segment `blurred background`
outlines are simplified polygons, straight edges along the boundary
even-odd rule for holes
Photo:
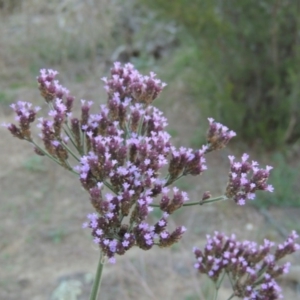
[[[107,76],[113,61],[130,62],[142,73],[155,72],[159,78],[168,83],[156,105],[168,116],[170,133],[176,145],[197,148],[204,144],[209,116],[237,132],[237,136],[225,150],[208,155],[208,171],[200,178],[188,178],[178,182],[178,187],[188,192],[193,202],[209,189],[215,197],[221,194],[227,182],[229,153],[240,157],[245,151],[262,164],[275,166],[270,179],[276,190],[272,195],[258,194],[255,203],[239,208],[231,202],[181,211],[174,217],[174,224],[187,226],[188,231],[182,242],[170,250],[156,249],[146,252],[135,249],[119,259],[115,266],[107,266],[104,275],[101,299],[174,299],[183,300],[210,299],[211,287],[209,282],[194,272],[192,246],[205,243],[205,234],[221,229],[227,233],[234,232],[241,238],[251,238],[260,242],[265,238],[281,242],[293,228],[300,231],[300,171],[300,2],[292,0],[226,0],[176,0],[172,1],[154,0],[56,0],[50,1],[28,0],[0,0],[0,103],[1,123],[13,122],[14,117],[8,105],[17,100],[30,101],[43,107],[42,113],[46,111],[35,80],[41,68],[51,68],[59,71],[59,80],[79,99],[86,99],[101,103],[107,102],[100,77]],[[13,138],[3,127],[1,131],[0,182],[1,191],[0,212],[0,299],[11,300],[27,299],[76,300],[87,299],[98,259],[98,253],[92,242],[88,232],[80,229],[87,213],[92,211],[88,198],[75,177],[45,159],[35,156],[30,145]],[[294,254],[292,273],[281,282],[286,299],[300,299],[300,257]],[[227,299],[230,294],[229,284],[220,291],[220,300]],[[154,212],[151,217],[154,221],[158,216]]]

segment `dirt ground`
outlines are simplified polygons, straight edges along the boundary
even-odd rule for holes
[[[81,224],[85,221],[85,217],[92,209],[87,196],[80,186],[78,179],[46,159],[40,159],[33,154],[30,145],[13,138],[2,127],[0,145],[1,152],[0,161],[1,190],[0,229],[0,299],[7,300],[27,299],[38,300],[51,299],[56,300],[87,299],[98,258],[98,253],[89,236],[89,232],[82,229]],[[203,278],[198,278],[193,269],[193,262],[192,246],[202,245],[206,234],[211,233],[215,230],[221,230],[227,233],[234,232],[241,238],[250,238],[261,241],[265,238],[282,241],[277,231],[265,221],[264,217],[251,206],[239,207],[230,202],[188,209],[176,215],[174,223],[186,225],[188,231],[179,245],[168,250],[156,249],[146,252],[136,249],[119,258],[116,265],[106,265],[104,273],[102,291],[100,299],[166,299],[210,299],[205,297],[210,291],[209,283]],[[208,156],[208,171],[202,177],[190,178],[180,183],[180,187],[187,190],[192,201],[198,199],[204,191],[209,190],[218,195],[225,186],[228,166],[227,157],[230,150],[226,149],[222,152],[218,152]],[[197,122],[197,116],[192,103],[187,101],[183,103],[167,101],[159,103],[169,119],[170,128],[178,133],[174,139],[175,144],[188,145]],[[88,80],[75,88],[76,91],[88,90],[90,95],[104,99],[100,84],[96,81]],[[283,284],[285,299],[300,299],[300,294],[297,290],[297,281],[286,280]],[[290,218],[291,213],[299,215],[299,211],[275,209],[271,213],[278,219]],[[20,90],[24,100],[38,99],[38,91],[31,88]],[[13,121],[12,114],[3,109],[1,118],[3,122]],[[229,291],[227,286],[220,292],[220,300],[227,299]],[[293,261],[299,265],[299,255],[294,255]],[[167,99],[172,99],[171,94],[167,91]]]

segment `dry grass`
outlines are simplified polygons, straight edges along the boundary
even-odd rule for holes
[[[0,75],[1,80],[13,80],[15,83],[19,79],[26,80],[29,71],[34,76],[41,67],[51,67],[59,65],[67,70],[70,62],[76,62],[77,65],[83,67],[79,62],[84,61],[84,67],[81,71],[86,72],[96,66],[98,58],[107,58],[112,50],[117,44],[113,37],[116,26],[116,20],[118,20],[121,8],[120,1],[100,0],[79,1],[71,0],[57,0],[51,1],[27,0],[21,2],[21,5],[12,14],[4,11],[1,12],[0,31],[1,42],[0,55],[1,58]]]

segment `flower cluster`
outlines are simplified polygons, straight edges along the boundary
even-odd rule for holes
[[[123,254],[133,246],[137,246],[145,250],[149,249],[153,246],[168,247],[180,239],[185,230],[183,226],[177,227],[172,233],[167,230],[167,217],[189,200],[187,194],[175,187],[171,189],[167,187],[182,176],[201,174],[206,168],[204,155],[206,150],[205,146],[200,150],[194,150],[182,147],[178,149],[171,145],[170,136],[164,129],[168,123],[160,110],[150,105],[164,86],[160,80],[154,79],[155,75],[152,73],[148,76],[142,76],[129,64],[122,67],[117,62],[111,72],[111,78],[103,79],[108,96],[108,102],[106,106],[101,106],[100,115],[90,115],[86,123],[85,132],[89,145],[87,154],[81,157],[80,164],[75,169],[80,175],[80,179],[83,186],[90,194],[91,202],[98,214],[89,215],[89,220],[83,227],[90,227],[95,241],[113,263],[115,254]],[[152,226],[145,221],[151,211],[155,198],[159,201],[158,205],[163,213],[162,218]],[[103,194],[103,186],[108,187],[114,194],[109,193]],[[166,172],[166,176],[161,176]]]
[[[105,82],[105,90],[107,91],[109,98],[113,97],[116,92],[121,100],[122,101],[128,97],[128,98],[132,99],[134,103],[136,102],[145,104],[146,106],[152,103],[158,96],[166,84],[155,78],[156,76],[155,72],[150,72],[150,76],[143,76],[136,70],[132,64],[128,63],[124,67],[118,62],[116,62],[111,70],[111,78],[107,79],[105,77],[101,79]]]
[[[40,107],[35,107],[33,108],[31,103],[26,102],[22,101],[19,101],[15,104],[11,104],[11,107],[14,111],[16,115],[15,120],[19,122],[19,127],[14,124],[4,124],[4,126],[8,128],[12,135],[20,139],[31,141],[31,135],[30,124],[34,122],[36,117],[36,113],[40,110]]]
[[[81,100],[81,117],[73,117],[73,104],[75,99],[66,88],[62,86],[56,78],[58,74],[55,70],[42,70],[37,78],[41,94],[49,106],[48,118],[38,118],[39,135],[43,144],[42,148],[30,138],[30,126],[38,109],[31,109],[30,103],[20,102],[12,107],[19,117],[20,129],[12,124],[6,126],[16,136],[27,139],[34,145],[36,154],[46,155],[62,166],[79,175],[81,184],[89,192],[91,203],[96,211],[88,216],[88,222],[83,226],[91,228],[95,243],[99,245],[106,256],[113,262],[115,254],[121,255],[134,246],[147,250],[154,246],[167,247],[178,241],[186,229],[180,225],[172,233],[167,230],[168,216],[183,206],[188,199],[187,194],[175,187],[168,187],[182,176],[201,174],[206,168],[204,155],[209,147],[204,146],[199,151],[182,147],[178,149],[171,144],[169,135],[165,130],[167,121],[162,112],[151,105],[166,84],[155,78],[155,74],[151,72],[149,76],[143,76],[130,63],[124,66],[115,62],[109,78],[103,78],[108,97],[106,105],[101,105],[98,113],[91,113],[92,101]],[[152,225],[147,223],[148,214],[153,210],[153,205],[162,211],[162,218]],[[109,189],[108,194],[103,188]]]
[[[135,245],[146,251],[156,245],[160,247],[168,247],[180,239],[185,230],[182,225],[170,233],[167,228],[169,216],[184,205],[190,205],[187,194],[175,187],[169,187],[178,179],[187,175],[201,175],[206,169],[205,153],[223,148],[235,134],[226,127],[209,119],[210,125],[207,135],[208,144],[197,150],[183,147],[177,148],[171,144],[170,136],[165,130],[167,120],[159,109],[152,106],[153,101],[157,98],[166,85],[152,72],[147,76],[142,75],[130,64],[115,63],[108,78],[102,78],[107,95],[107,105],[101,105],[97,113],[92,112],[93,101],[80,100],[81,110],[79,117],[74,116],[74,98],[66,88],[62,86],[56,78],[58,74],[55,70],[41,70],[37,79],[41,93],[49,107],[48,117],[38,119],[39,136],[44,147],[42,147],[32,139],[30,128],[35,119],[38,108],[33,108],[30,103],[22,102],[12,105],[20,125],[10,124],[6,125],[13,135],[26,140],[33,144],[37,154],[47,156],[63,167],[78,175],[82,185],[89,194],[91,203],[96,212],[89,215],[84,227],[90,227],[95,242],[113,263],[115,254],[121,255]],[[252,195],[256,189],[268,189],[264,186],[268,176],[268,170],[264,172],[252,165],[253,177],[249,182],[245,179],[250,167],[244,160],[241,165],[233,164],[226,196],[241,204],[243,199]],[[162,216],[155,224],[146,223],[153,206],[161,210]],[[195,204],[209,203],[210,193],[206,192]]]
[[[39,84],[39,88],[41,92],[41,94],[47,103],[51,103],[52,102],[56,99],[61,99],[65,98],[66,99],[66,103],[69,109],[68,110],[70,111],[72,107],[72,104],[74,100],[74,97],[69,94],[69,90],[64,87],[60,85],[59,81],[55,79],[58,74],[58,72],[54,70],[48,69],[43,69],[40,71],[40,75],[36,78]]]
[[[230,130],[225,126],[217,122],[215,122],[213,118],[208,118],[209,124],[210,125],[207,134],[208,149],[209,151],[222,149],[222,148],[226,147],[226,146],[232,137],[236,136],[236,134],[234,131]]]
[[[168,231],[168,217],[183,206],[200,205],[232,198],[237,204],[242,205],[249,199],[254,199],[257,190],[273,191],[273,187],[267,183],[272,167],[260,169],[256,161],[248,162],[249,155],[243,154],[241,162],[236,162],[234,156],[229,156],[231,164],[228,183],[225,194],[220,197],[212,198],[210,192],[206,191],[198,201],[190,204],[187,193],[171,185],[183,176],[190,175],[201,175],[206,169],[205,153],[224,148],[236,133],[209,117],[209,128],[207,132],[207,144],[196,150],[184,147],[176,148],[171,144],[170,136],[165,130],[167,120],[159,109],[152,106],[153,101],[157,98],[166,85],[152,71],[148,76],[144,76],[137,71],[132,64],[115,63],[108,78],[102,78],[107,95],[107,105],[101,105],[97,113],[92,112],[93,102],[82,99],[80,117],[74,116],[73,106],[75,99],[66,88],[62,86],[56,78],[58,71],[42,69],[37,79],[41,93],[49,107],[48,117],[38,119],[40,143],[36,143],[32,137],[31,127],[40,108],[26,102],[20,101],[10,106],[15,111],[17,124],[5,124],[12,135],[33,144],[35,152],[39,155],[45,155],[63,167],[78,175],[81,184],[88,193],[95,212],[88,215],[83,227],[91,229],[93,240],[112,264],[115,262],[115,256],[124,254],[135,246],[147,251],[156,245],[162,248],[169,247],[180,239],[186,230],[184,226],[179,226],[172,231]],[[229,277],[234,291],[233,296],[241,297],[245,300],[255,299],[260,300],[280,298],[280,289],[276,281],[277,277],[288,271],[289,264],[278,265],[278,260],[300,249],[299,245],[295,243],[297,235],[294,231],[285,242],[271,251],[275,244],[267,240],[261,246],[249,241],[237,242],[234,235],[229,237],[217,232],[213,237],[208,236],[204,251],[194,250],[197,260],[195,267],[202,273],[206,273],[218,286],[226,273]],[[160,210],[161,216],[159,220],[149,223],[149,215],[154,208]]]
[[[231,166],[229,176],[229,181],[227,186],[225,195],[229,198],[233,198],[236,203],[240,205],[244,205],[247,199],[252,200],[255,198],[255,192],[258,190],[262,190],[266,191],[273,192],[274,189],[272,185],[268,185],[267,182],[270,174],[271,166],[267,166],[266,169],[259,169],[257,161],[248,162],[249,155],[243,154],[241,162],[235,162],[235,156],[229,156],[230,164]]]
[[[265,239],[263,245],[258,245],[257,243],[248,241],[238,242],[233,234],[229,237],[216,231],[213,237],[207,235],[207,242],[204,251],[194,248],[194,253],[197,260],[195,267],[199,272],[208,275],[216,284],[225,273],[230,279],[235,296],[248,300],[273,300],[281,298],[281,290],[276,280],[279,276],[288,272],[290,264],[286,263],[279,266],[278,261],[285,256],[300,250],[300,245],[294,241],[299,237],[295,232],[292,232],[284,243],[279,245],[273,250],[275,244]]]

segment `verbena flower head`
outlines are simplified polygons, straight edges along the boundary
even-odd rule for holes
[[[266,239],[262,245],[247,240],[242,242],[237,241],[235,235],[227,236],[223,233],[215,232],[214,236],[207,236],[207,242],[203,251],[196,248],[193,250],[197,260],[194,266],[199,272],[207,275],[212,281],[217,282],[225,273],[229,276],[233,286],[234,295],[245,300],[273,300],[282,298],[281,289],[277,282],[277,278],[281,275],[289,272],[290,263],[279,264],[279,260],[287,255],[291,254],[300,249],[300,245],[295,242],[298,236],[294,230],[284,243],[278,245]]]
[[[208,149],[209,151],[222,149],[222,148],[226,147],[226,146],[232,137],[236,136],[236,133],[220,123],[216,122],[213,118],[208,118],[209,124],[210,125],[207,134]]]
[[[30,103],[20,102],[12,105],[19,125],[9,124],[5,125],[15,137],[29,141],[34,147],[34,151],[39,155],[46,155],[63,167],[78,175],[82,185],[89,194],[91,203],[96,212],[90,214],[84,226],[91,229],[94,242],[99,246],[112,263],[116,254],[122,255],[135,245],[146,251],[156,245],[160,247],[169,247],[180,239],[186,230],[184,226],[179,226],[172,231],[168,230],[168,217],[182,207],[189,199],[187,193],[171,186],[179,178],[189,175],[201,175],[206,169],[205,153],[225,147],[235,133],[223,125],[211,119],[207,137],[208,143],[200,149],[194,149],[182,147],[177,148],[171,144],[170,136],[165,130],[168,123],[162,112],[151,105],[166,85],[152,72],[147,76],[142,75],[130,63],[123,65],[117,62],[114,65],[108,78],[102,78],[107,95],[107,103],[96,108],[92,101],[80,100],[81,107],[79,117],[73,111],[74,98],[66,88],[61,85],[57,79],[58,71],[42,69],[37,79],[41,93],[49,107],[48,116],[38,118],[38,123],[40,142],[35,142],[32,137],[30,127],[34,121],[39,108],[33,108]],[[251,169],[244,161],[242,166],[232,162],[230,180],[225,196],[234,198],[237,203],[242,204],[242,199],[251,197],[257,189],[272,189],[265,185],[269,170],[263,171],[252,165],[253,177],[250,183],[246,180],[247,172]],[[150,224],[148,217],[154,206],[161,210],[162,217],[154,224]],[[206,191],[196,204],[208,203],[211,194]]]
[[[31,134],[30,125],[34,122],[36,117],[36,113],[40,110],[40,107],[35,107],[33,108],[31,103],[22,101],[18,101],[17,103],[13,104],[11,104],[11,107],[14,111],[16,115],[15,120],[18,121],[19,125],[20,126],[18,126],[14,124],[3,124],[4,126],[8,128],[12,135],[20,139],[31,141]]]
[[[261,190],[271,192],[275,191],[272,185],[267,184],[268,179],[270,174],[271,166],[267,166],[266,169],[259,169],[257,161],[248,162],[249,154],[243,154],[241,162],[236,162],[234,156],[229,156],[230,163],[229,182],[228,182],[225,195],[229,198],[233,198],[236,203],[240,205],[244,205],[247,200],[252,200],[255,198],[255,194],[257,190]]]
[[[108,96],[107,106],[101,106],[100,113],[89,116],[84,129],[89,142],[88,153],[80,158],[80,165],[76,167],[83,187],[89,191],[92,203],[98,214],[91,214],[85,227],[91,227],[94,240],[113,263],[115,254],[121,255],[135,245],[146,251],[156,245],[160,247],[168,247],[179,240],[185,231],[183,226],[177,227],[172,233],[167,230],[168,216],[189,200],[187,194],[175,187],[170,189],[167,186],[173,183],[178,177],[190,174],[195,175],[201,174],[206,168],[204,159],[205,147],[201,150],[194,150],[182,147],[178,149],[171,145],[170,136],[165,130],[167,121],[162,112],[150,105],[165,85],[152,73],[148,76],[143,76],[129,64],[122,66],[118,62],[111,70],[111,78],[103,78]],[[158,198],[163,215],[159,221],[152,225],[147,222],[148,215],[153,209],[151,205]],[[109,187],[114,193],[103,193],[103,186]]]
[[[166,85],[152,72],[147,76],[142,75],[130,63],[123,65],[117,62],[114,65],[108,78],[102,78],[107,95],[107,103],[96,108],[92,101],[80,100],[81,107],[79,116],[75,116],[73,109],[75,98],[57,79],[58,71],[42,69],[37,79],[41,93],[49,107],[48,116],[36,118],[39,107],[32,107],[31,103],[20,101],[10,106],[15,111],[17,124],[4,124],[13,136],[31,143],[36,154],[48,157],[60,165],[78,176],[81,184],[88,193],[94,211],[88,215],[83,227],[90,229],[94,242],[111,263],[115,263],[116,255],[122,255],[135,246],[147,251],[155,246],[166,248],[179,241],[186,230],[185,226],[178,226],[172,232],[168,227],[169,217],[177,210],[184,206],[201,205],[230,198],[240,205],[245,204],[246,200],[253,200],[257,190],[273,192],[273,187],[267,183],[272,167],[268,166],[264,169],[259,168],[256,161],[248,162],[249,155],[243,154],[241,162],[237,162],[233,156],[229,156],[230,162],[229,180],[224,196],[212,198],[210,191],[205,191],[196,202],[190,204],[187,193],[172,185],[183,176],[192,175],[200,175],[207,169],[205,155],[210,152],[224,148],[236,133],[209,117],[209,128],[207,132],[207,144],[198,149],[172,146],[169,134],[165,130],[168,123],[162,112],[151,105]],[[275,248],[275,244],[267,240],[261,245],[248,241],[238,242],[233,234],[229,237],[217,231],[213,237],[207,235],[207,243],[203,251],[194,249],[197,261],[194,268],[207,275],[219,286],[225,274],[230,277],[235,296],[248,300],[273,300],[281,297],[280,288],[276,281],[279,276],[289,271],[289,263],[279,264],[280,259],[300,249],[295,241],[299,236],[293,231],[286,241]],[[32,136],[31,126],[37,118],[40,142],[35,142]],[[149,215],[153,209],[159,209],[162,217],[150,223]]]
[[[151,105],[166,85],[152,72],[147,76],[142,75],[130,64],[115,63],[109,78],[103,78],[108,97],[106,105],[101,105],[97,113],[92,112],[93,101],[81,100],[81,117],[73,117],[73,103],[75,99],[66,88],[61,85],[57,79],[58,71],[42,69],[37,79],[42,96],[49,105],[48,117],[38,119],[39,136],[42,141],[44,149],[34,142],[36,154],[49,156],[63,167],[78,173],[82,185],[89,193],[92,205],[96,211],[88,216],[88,222],[83,226],[91,228],[94,240],[113,263],[115,254],[123,254],[133,246],[148,250],[154,246],[167,247],[178,241],[186,229],[181,225],[171,232],[167,229],[168,217],[188,200],[187,194],[175,187],[168,187],[181,176],[201,174],[206,168],[204,155],[208,147],[197,150],[182,147],[178,149],[170,144],[170,136],[165,130],[167,121],[162,112]],[[29,110],[31,105],[22,103],[13,106],[16,113],[27,118],[19,128],[12,124],[6,126],[15,136],[30,140],[30,125],[34,120],[36,110]],[[153,209],[152,205],[154,200],[158,201],[163,216],[154,224],[148,224],[147,219],[149,214]],[[74,159],[79,162],[73,167]],[[105,193],[104,187],[110,191]]]

